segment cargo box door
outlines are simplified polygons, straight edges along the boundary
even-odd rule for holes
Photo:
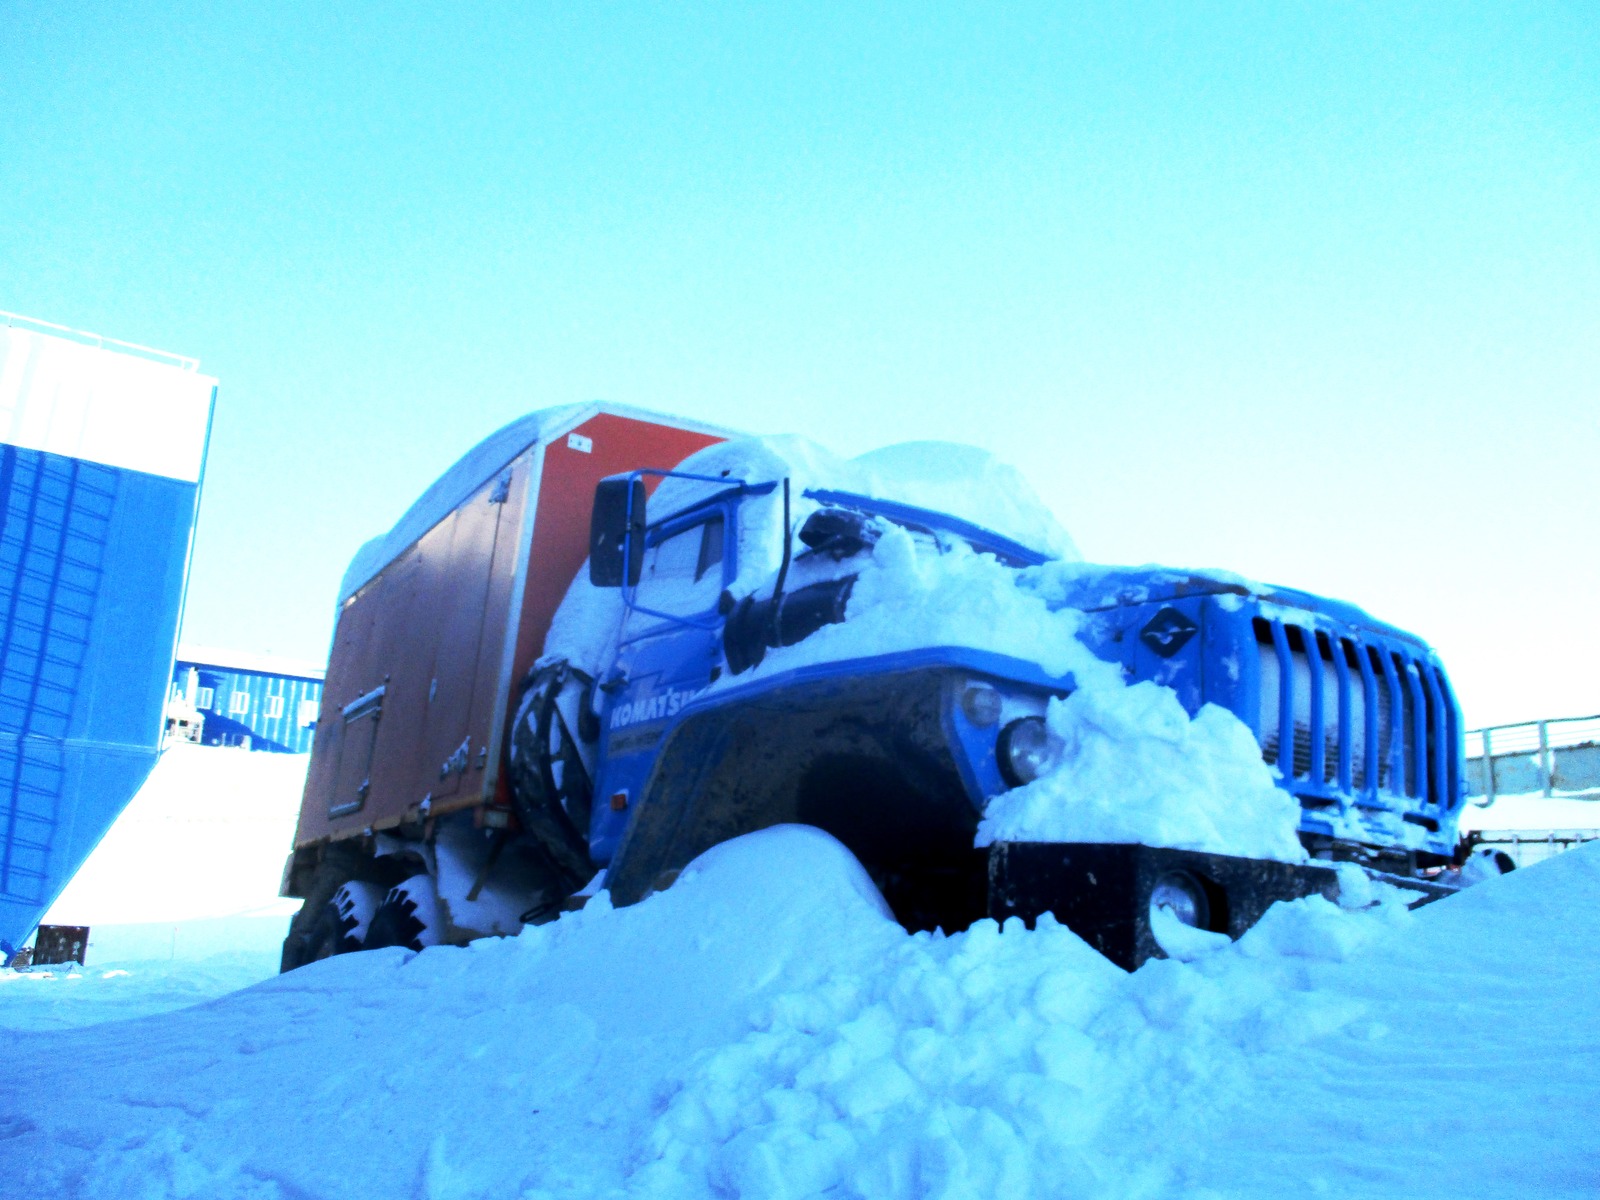
[[[379,687],[344,708],[340,716],[336,735],[339,739],[334,786],[328,809],[329,818],[334,819],[360,811],[364,806],[371,787],[371,774],[376,739],[385,688]]]
[[[423,769],[430,774],[429,790],[437,812],[440,800],[474,801],[481,795],[487,764],[489,724],[481,704],[475,704],[482,673],[498,666],[503,627],[494,628],[495,647],[485,646],[486,616],[494,589],[497,544],[517,540],[521,505],[507,502],[519,489],[510,469],[457,509],[451,519],[448,561],[441,578],[446,584],[427,611],[417,615],[436,630],[433,661],[427,684]],[[508,560],[505,545],[497,557]],[[519,462],[516,476],[527,470]]]

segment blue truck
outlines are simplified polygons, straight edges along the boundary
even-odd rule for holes
[[[570,584],[564,606],[590,613],[591,644],[579,655],[553,637],[508,704],[501,799],[474,812],[471,836],[441,836],[451,817],[427,813],[332,843],[297,847],[287,890],[308,900],[285,945],[284,969],[333,953],[396,943],[419,947],[512,929],[469,915],[497,887],[519,923],[550,920],[601,885],[623,906],[663,889],[700,853],[727,839],[785,822],[821,827],[856,854],[906,928],[955,931],[983,918],[1055,916],[1126,969],[1163,953],[1154,921],[1163,908],[1187,925],[1237,937],[1278,899],[1337,894],[1339,862],[1432,896],[1451,888],[1463,787],[1462,721],[1445,672],[1427,644],[1344,603],[1213,573],[1081,566],[1052,576],[1048,605],[1082,612],[1077,636],[1098,659],[1120,665],[1123,678],[1170,687],[1189,715],[1218,704],[1249,727],[1277,784],[1298,806],[1303,862],[1141,844],[1022,840],[976,845],[979,825],[992,798],[1040,779],[1065,752],[1045,717],[1052,698],[1071,696],[1078,682],[1027,656],[941,642],[830,656],[787,653],[852,618],[852,596],[882,537],[908,534],[918,554],[977,553],[1029,589],[1052,561],[1047,551],[946,513],[856,491],[796,486],[789,477],[702,473],[695,458],[677,466],[640,467],[598,480],[590,507],[586,569]],[[777,567],[753,581],[750,558]]]

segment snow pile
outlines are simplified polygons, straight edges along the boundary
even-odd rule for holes
[[[997,795],[990,802],[978,833],[979,846],[1002,841],[1052,841],[1142,844],[1291,862],[1304,861],[1305,853],[1296,835],[1300,812],[1294,798],[1275,784],[1253,734],[1229,711],[1208,703],[1191,721],[1172,690],[1147,681],[1130,686],[1089,686],[1050,704],[1046,722],[1065,747],[1060,767],[1037,782]]]
[[[865,453],[850,461],[856,485],[848,489],[871,497],[892,499],[938,512],[949,513],[1057,559],[1075,563],[1081,557],[1073,540],[1052,511],[1043,504],[1024,475],[1015,467],[978,448],[958,443],[922,441],[896,444]]]
[[[1040,597],[1019,585],[1019,571],[1000,564],[992,555],[978,554],[960,544],[943,554],[926,552],[904,528],[891,525],[874,547],[869,558],[849,564],[860,571],[851,593],[845,623],[823,627],[797,645],[771,649],[761,664],[748,673],[719,681],[725,689],[810,664],[942,646],[978,649],[1033,663],[1052,676],[1073,675],[1079,686],[1120,687],[1120,668],[1096,657],[1076,636],[1082,614],[1069,610],[1052,611]]]
[[[24,1071],[0,1080],[0,1171],[19,1195],[108,1196],[527,1198],[629,1197],[1281,1196],[1285,1185],[1341,1196],[1500,1194],[1586,1195],[1600,1183],[1600,1132],[1589,1118],[1599,1040],[1592,946],[1600,933],[1600,853],[1581,850],[1418,912],[1377,895],[1371,908],[1343,910],[1319,898],[1276,907],[1246,938],[1122,975],[1061,927],[981,924],[952,938],[907,934],[888,919],[855,862],[824,834],[783,827],[716,848],[667,892],[623,911],[604,903],[516,938],[451,948],[352,955],[313,965],[212,1004],[131,1024],[33,1034],[11,1056],[52,1063],[48,1087]]]
[[[1058,607],[1031,585],[1032,578],[961,546],[941,555],[920,552],[909,532],[894,526],[879,540],[853,588],[844,624],[824,627],[796,646],[774,649],[756,669],[713,685],[725,690],[805,665],[938,646],[971,647],[1035,663],[1051,675],[1071,676],[1076,689],[1067,699],[1052,701],[1046,721],[1065,747],[1058,767],[1038,782],[993,797],[977,837],[979,846],[1002,840],[1132,843],[1298,862],[1306,857],[1297,835],[1300,812],[1293,798],[1276,786],[1253,734],[1232,712],[1206,704],[1192,721],[1172,690],[1147,681],[1128,686],[1118,666],[1097,658],[1077,637],[1083,613]]]
[[[922,934],[897,940],[884,959],[857,976],[832,975],[823,987],[780,996],[753,1015],[750,1035],[705,1057],[671,1100],[649,1139],[650,1160],[631,1182],[638,1195],[693,1195],[701,1179],[710,1195],[898,1197],[945,1196],[1128,1196],[1173,1194],[1185,1172],[1167,1145],[1174,1117],[1248,1092],[1252,1058],[1340,1030],[1364,1015],[1361,1005],[1311,995],[1305,964],[1342,961],[1409,917],[1403,903],[1391,902],[1356,920],[1319,897],[1276,909],[1237,949],[1196,969],[1161,962],[1129,978],[1048,917],[1030,934],[1015,918],[1003,929],[987,921],[954,938]]]

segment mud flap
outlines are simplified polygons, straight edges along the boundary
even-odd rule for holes
[[[1048,911],[1111,961],[1131,972],[1152,957],[1165,957],[1150,925],[1151,894],[1159,880],[1176,875],[1196,885],[1204,897],[1202,927],[1237,939],[1255,923],[1273,903],[1314,894],[1337,899],[1337,875],[1330,868],[1135,845],[1031,843],[998,843],[990,849],[988,868],[989,915],[999,921],[1017,915],[1030,925]]]

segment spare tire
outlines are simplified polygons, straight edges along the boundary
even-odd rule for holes
[[[591,762],[599,731],[592,712],[593,678],[560,659],[536,669],[527,681],[513,724],[509,757],[509,781],[513,805],[524,833],[539,846],[569,892],[583,886],[594,872],[587,845],[592,804]]]

